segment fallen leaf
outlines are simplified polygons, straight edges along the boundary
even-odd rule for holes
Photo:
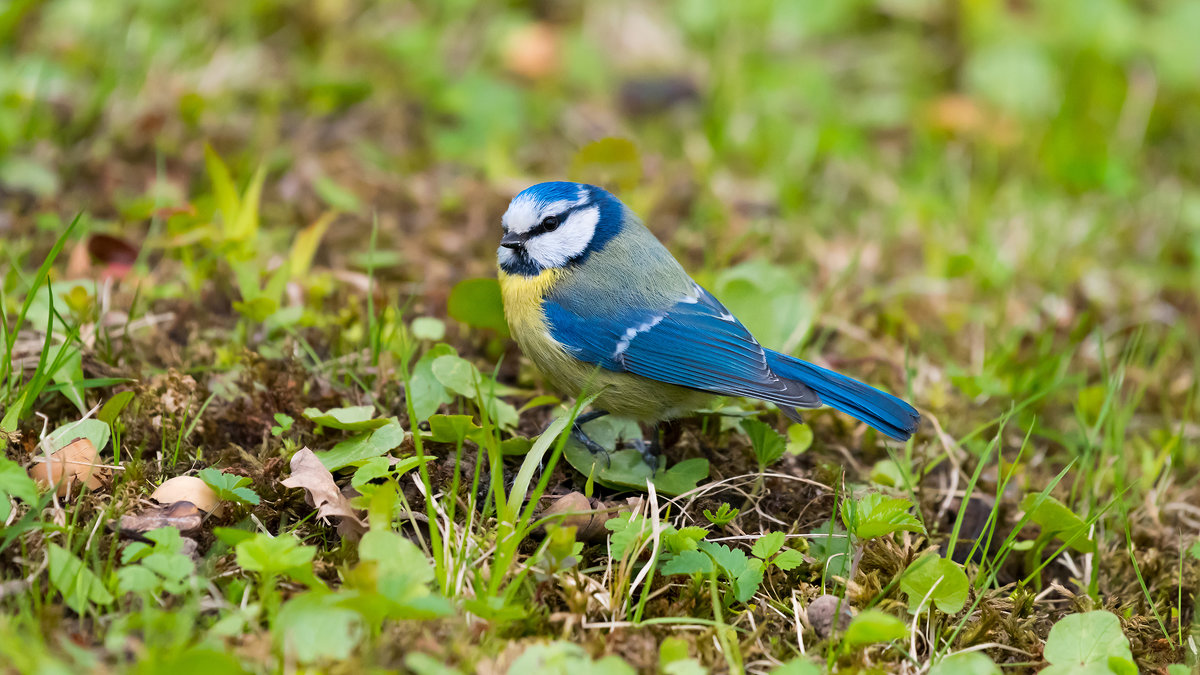
[[[553,75],[561,67],[561,41],[558,30],[547,22],[534,22],[521,27],[511,32],[505,41],[503,52],[503,59],[505,67],[514,74],[533,80],[539,80]]]
[[[317,509],[317,515],[328,523],[336,523],[340,533],[349,538],[355,538],[368,530],[359,512],[354,509],[335,483],[331,473],[308,447],[304,447],[294,454],[290,463],[291,475],[280,483],[286,487],[293,488],[303,488],[306,492],[306,501]],[[330,518],[337,518],[336,522]]]
[[[94,234],[89,237],[87,244],[87,250],[91,258],[104,265],[101,277],[113,277],[120,279],[127,275],[132,268],[138,257],[138,249],[126,240],[106,234]]]
[[[641,498],[631,498],[623,502],[606,503],[594,498],[590,499],[577,491],[559,497],[540,513],[539,519],[560,514],[566,514],[555,520],[559,525],[576,527],[576,540],[583,542],[598,541],[604,539],[608,533],[604,525],[609,520],[624,512],[636,511],[641,505]]]
[[[31,477],[46,487],[57,487],[56,491],[59,496],[65,496],[71,492],[75,485],[81,483],[93,491],[102,485],[102,479],[108,476],[108,468],[99,463],[98,453],[91,441],[85,438],[78,438],[46,458],[43,454],[34,458],[34,464],[29,471]]]
[[[194,504],[187,500],[166,504],[154,505],[138,513],[121,516],[119,528],[123,535],[140,534],[163,527],[173,527],[184,533],[200,530],[206,514]]]
[[[205,512],[212,514],[217,514],[221,506],[221,502],[214,491],[200,478],[193,476],[178,476],[165,481],[152,493],[151,498],[162,504],[174,504],[178,502],[189,502]]]

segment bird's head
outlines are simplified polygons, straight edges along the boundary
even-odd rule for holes
[[[624,217],[624,206],[610,193],[600,187],[570,182],[546,182],[529,187],[515,196],[502,218],[503,234],[498,251],[499,266],[507,273],[533,276],[547,269],[561,268],[580,263],[591,253],[599,250],[621,230]]]

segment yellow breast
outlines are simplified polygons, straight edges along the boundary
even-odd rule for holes
[[[512,333],[520,341],[520,336],[532,331],[547,332],[543,303],[544,298],[550,290],[559,280],[563,273],[557,269],[547,269],[535,276],[528,276],[507,273],[502,269],[497,272],[506,316]]]

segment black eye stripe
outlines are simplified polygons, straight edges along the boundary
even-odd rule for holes
[[[544,218],[530,231],[529,236],[535,236],[546,233],[553,232],[567,222],[569,218],[575,211],[592,206],[591,202],[575,206],[561,213],[550,215]],[[552,219],[556,222],[551,226],[547,228],[547,221]]]

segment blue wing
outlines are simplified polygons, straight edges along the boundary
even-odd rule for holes
[[[578,359],[616,372],[628,372],[659,381],[717,394],[743,396],[765,400],[785,406],[811,408],[821,405],[820,396],[803,383],[779,378],[769,367],[767,352],[738,320],[708,292],[696,285],[696,296],[664,309],[633,309],[614,315],[583,315],[549,298],[544,307],[552,336]]]

